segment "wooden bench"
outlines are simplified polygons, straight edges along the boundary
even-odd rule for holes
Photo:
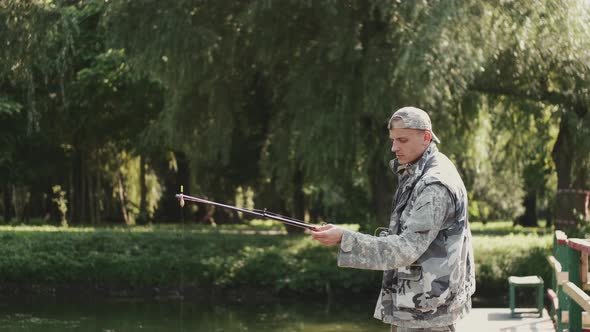
[[[516,311],[516,287],[531,287],[537,289],[537,310],[540,318],[542,317],[543,311],[543,295],[544,283],[543,279],[539,276],[523,276],[525,277],[510,276],[508,280],[509,284],[509,298],[511,314],[513,317],[517,314]]]

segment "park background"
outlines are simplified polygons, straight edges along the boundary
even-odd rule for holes
[[[469,216],[474,236],[477,282],[476,305],[507,305],[507,276],[533,274],[551,279],[546,257],[552,249],[552,229],[566,229],[570,236],[584,236],[589,215],[587,203],[590,180],[590,4],[587,0],[503,1],[196,1],[127,1],[123,0],[51,1],[0,0],[0,247],[0,293],[8,309],[24,303],[52,303],[54,309],[63,297],[97,302],[131,298],[142,318],[168,309],[179,316],[169,324],[182,331],[186,308],[205,301],[220,309],[240,303],[278,303],[293,299],[300,304],[338,303],[349,309],[352,303],[370,303],[355,311],[356,321],[369,320],[380,283],[380,273],[336,268],[337,249],[320,247],[297,229],[189,202],[182,210],[174,196],[183,185],[185,193],[247,208],[263,208],[314,223],[331,222],[370,234],[387,223],[396,178],[388,168],[391,153],[386,126],[389,116],[398,108],[412,104],[429,112],[441,143],[438,148],[455,162],[469,192]],[[219,313],[219,323],[229,321],[228,330],[269,320],[294,326],[308,318],[346,320],[350,313],[321,306],[329,315],[319,318],[292,310],[271,310],[269,316],[239,312],[234,321]],[[6,324],[29,323],[48,307],[41,306],[38,313],[19,316],[8,310]],[[163,310],[136,304],[154,300],[180,306]],[[205,320],[193,323],[213,331],[216,323]]]

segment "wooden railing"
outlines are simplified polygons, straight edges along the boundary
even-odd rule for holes
[[[554,239],[553,255],[548,257],[548,261],[552,269],[552,288],[548,289],[547,294],[550,299],[551,309],[551,313],[555,319],[558,332],[565,331],[575,332],[584,331],[590,331],[590,316],[587,315],[590,310],[590,296],[586,294],[585,290],[590,290],[590,285],[588,282],[588,254],[590,254],[590,240],[580,239],[568,239],[566,235],[561,231],[556,231]]]

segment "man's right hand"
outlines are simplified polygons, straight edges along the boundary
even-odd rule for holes
[[[331,224],[328,224],[323,226],[317,227],[315,231],[312,231],[312,238],[318,241],[325,246],[331,246],[336,245],[340,243],[344,232],[344,229],[338,226],[335,226]]]

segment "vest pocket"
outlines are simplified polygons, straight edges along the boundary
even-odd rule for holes
[[[402,308],[412,309],[423,312],[433,310],[443,305],[449,305],[456,293],[455,286],[450,284],[449,275],[436,276],[429,268],[433,268],[428,264],[425,271],[421,265],[412,265],[398,270],[398,288],[395,296],[396,302],[395,307]]]
[[[397,272],[398,274],[398,278],[404,280],[414,281],[418,281],[422,279],[422,266],[418,265],[410,265],[410,266],[399,268]]]
[[[395,295],[396,299],[396,307],[401,308],[407,308],[416,309],[420,306],[416,304],[414,300],[416,296],[424,292],[422,266],[418,265],[410,265],[410,266],[399,268],[397,272],[398,282],[398,288]]]

